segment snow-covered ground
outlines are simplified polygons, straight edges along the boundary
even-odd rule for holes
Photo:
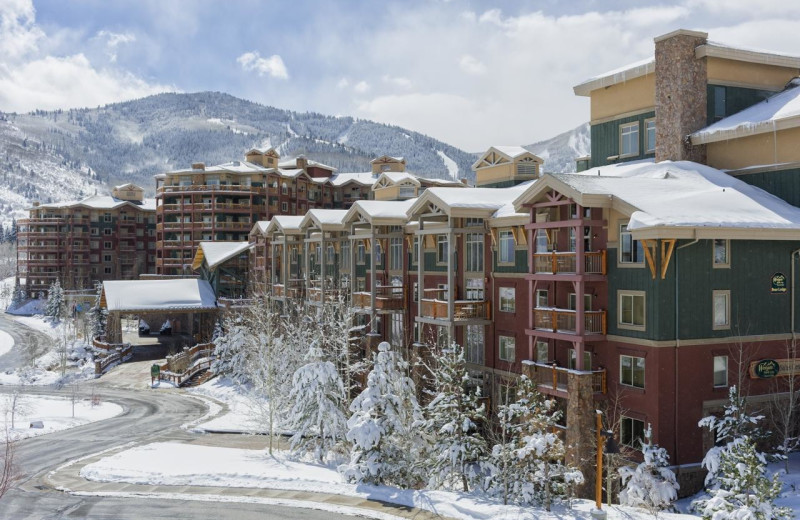
[[[43,333],[54,339],[58,339],[60,330],[58,328],[64,324],[55,324],[45,318],[40,314],[29,316],[18,315],[14,319],[19,322],[28,327]],[[39,300],[33,300],[33,302],[37,302]]]
[[[92,405],[91,399],[86,397],[86,389],[79,388],[73,416],[72,402],[71,398],[22,394],[18,397],[17,410],[14,420],[15,428],[11,429],[11,395],[0,396],[0,405],[4,412],[5,422],[12,437],[16,440],[42,435],[83,425],[117,416],[123,412],[123,408],[115,403],[97,401]],[[41,421],[43,428],[29,428],[30,424],[35,421]],[[4,428],[0,428],[0,442],[5,440],[6,432]]]
[[[574,500],[571,508],[561,505],[553,507],[552,512],[530,507],[507,506],[472,495],[457,492],[403,490],[386,486],[355,485],[344,483],[339,473],[331,466],[293,460],[286,452],[277,452],[271,457],[263,451],[192,445],[173,443],[155,443],[130,449],[85,466],[80,472],[83,477],[94,481],[179,486],[187,485],[261,488],[330,493],[383,501],[432,511],[444,516],[461,519],[554,519],[575,518],[588,519],[594,503],[584,500]],[[631,520],[653,518],[648,513],[625,507],[611,506],[608,518]],[[661,514],[660,518],[673,520],[695,518],[687,515]]]
[[[9,314],[20,316],[31,316],[43,313],[46,300],[42,299],[30,299],[22,305],[13,309],[5,311]]]
[[[199,395],[212,398],[222,402],[228,407],[228,412],[207,422],[196,425],[194,429],[207,431],[220,432],[262,433],[267,430],[266,423],[261,419],[266,416],[266,404],[257,405],[244,388],[227,378],[218,377],[188,391]]]
[[[10,351],[13,347],[15,342],[12,336],[4,331],[0,331],[0,357]]]

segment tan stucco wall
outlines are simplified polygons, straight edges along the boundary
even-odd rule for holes
[[[707,70],[708,82],[726,85],[759,87],[768,90],[775,90],[782,89],[788,81],[800,74],[798,69],[759,64],[716,58],[707,58]]]
[[[504,164],[496,165],[491,167],[481,168],[476,171],[476,185],[483,184],[489,182],[497,182],[503,180],[512,178],[515,172],[515,163],[506,163]]]
[[[381,173],[385,171],[398,172],[405,172],[405,165],[400,162],[387,162],[383,163],[372,163],[372,171],[375,175]]]
[[[605,88],[598,89],[591,92],[591,122],[627,113],[652,108],[655,103],[655,74],[649,74]]]
[[[707,144],[707,159],[710,166],[721,169],[737,169],[751,166],[800,161],[800,128],[790,128],[792,129],[781,130],[774,134],[772,132]],[[777,142],[774,140],[777,135]]]

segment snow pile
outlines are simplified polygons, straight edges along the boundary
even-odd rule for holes
[[[46,299],[32,299],[13,309],[8,309],[6,312],[13,315],[20,316],[30,316],[43,314],[46,302]]]
[[[85,466],[81,471],[81,476],[93,481],[182,486],[192,485],[207,486],[265,488],[313,492],[323,492],[381,501],[428,510],[443,516],[460,519],[551,520],[562,519],[566,516],[589,520],[593,502],[580,500],[573,501],[572,510],[562,506],[554,507],[551,514],[537,508],[506,506],[462,493],[418,490],[402,490],[387,486],[345,484],[333,466],[295,461],[287,452],[277,452],[271,457],[260,451],[171,443],[156,443],[130,449]],[[642,520],[652,518],[649,514],[632,509],[614,506],[608,509],[610,519]],[[669,520],[688,520],[694,516],[663,513],[658,517]]]
[[[258,414],[254,413],[254,404],[246,388],[225,377],[217,377],[197,387],[190,389],[189,392],[214,399],[223,403],[227,406],[228,412],[209,421],[196,426],[196,430],[213,432],[254,433],[263,433],[267,429],[260,419]],[[267,406],[263,404],[259,406]]]
[[[14,345],[14,340],[11,335],[4,331],[0,330],[0,356],[1,356],[9,352]]]
[[[14,421],[15,428],[11,428],[11,403],[12,395],[6,395],[0,398],[0,404],[3,408],[6,424],[13,439],[18,440],[72,428],[117,416],[123,412],[123,408],[115,403],[95,401],[93,405],[91,399],[85,399],[83,395],[78,395],[74,404],[74,417],[72,399],[68,397],[40,396],[21,394],[17,396],[16,410]],[[0,429],[0,441],[4,441],[6,437],[5,429]],[[42,428],[33,428],[29,426],[35,422],[42,422]],[[86,393],[81,389],[80,394]]]

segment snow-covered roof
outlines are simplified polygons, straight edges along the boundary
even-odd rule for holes
[[[619,83],[631,80],[655,72],[655,58],[651,56],[642,60],[608,71],[588,79],[573,87],[574,94],[581,96],[588,96],[592,91]]]
[[[120,185],[114,186],[113,189],[120,190],[132,189],[143,190],[143,188],[133,183],[128,182],[130,183],[125,183]]]
[[[407,212],[417,199],[413,198],[402,201],[392,201],[360,200],[355,202],[347,212],[343,222],[350,222],[362,216],[369,222],[373,224],[382,223],[386,223],[390,221],[404,222],[408,220]]]
[[[789,83],[787,89],[761,102],[723,119],[691,135],[692,144],[702,144],[731,139],[800,126],[800,79],[796,78]]]
[[[263,235],[266,231],[268,227],[269,223],[269,221],[257,221],[254,226],[251,230],[251,234],[255,232],[261,233]]]
[[[293,169],[297,169],[297,158],[293,158],[282,161],[278,163],[278,168]],[[337,171],[337,169],[333,167],[310,159],[306,159],[307,166],[321,168],[329,170],[333,172]]]
[[[343,209],[323,209],[315,208],[307,211],[300,224],[301,229],[313,225],[327,231],[339,231],[344,229],[343,220],[348,211]]]
[[[201,241],[195,256],[192,267],[195,270],[200,268],[203,262],[208,264],[209,269],[213,269],[230,259],[235,257],[251,248],[254,244],[248,242],[234,241]]]
[[[785,67],[790,68],[800,68],[800,57],[796,55],[755,48],[736,46],[714,41],[707,41],[707,43],[696,48],[695,53],[697,58],[712,57],[742,61],[753,63]]]
[[[266,154],[271,151],[277,152],[274,147],[264,148],[260,148],[254,147],[247,151],[245,155],[253,153],[261,154],[262,155]]]
[[[282,177],[290,178],[294,178],[306,172],[302,169],[289,169],[279,168],[278,171]]]
[[[531,156],[541,164],[543,160],[528,150],[520,146],[491,146],[487,151],[480,155],[472,166],[473,170],[477,169],[487,156],[493,152],[501,154],[512,161],[526,154]]]
[[[475,188],[457,189],[445,187],[435,187],[425,190],[408,210],[407,214],[410,218],[419,212],[427,212],[429,203],[435,205],[450,215],[468,213],[480,214],[489,217],[502,208],[507,204],[512,202],[536,181],[527,181],[518,185],[505,188]]]
[[[272,217],[266,229],[267,234],[269,234],[277,231],[282,233],[297,234],[301,232],[300,226],[305,216],[297,215],[277,215]]]
[[[800,228],[800,209],[764,191],[714,168],[687,161],[674,162],[664,161],[657,163],[647,160],[593,168],[584,172],[565,174],[546,174],[536,183],[529,186],[514,202],[515,209],[521,212],[526,203],[532,202],[551,189],[567,195],[583,206],[613,208],[631,217],[627,227],[639,238],[774,238],[797,239]]]
[[[196,279],[169,279],[165,280],[143,280],[103,281],[103,299],[108,310],[130,312],[139,311],[216,309],[216,300],[213,289],[207,281]]]
[[[405,162],[405,158],[401,156],[393,156],[383,155],[381,156],[376,158],[370,161],[370,164],[374,164],[380,162],[386,162],[385,159],[387,159],[391,161],[402,162],[400,163]]]
[[[68,201],[55,203],[43,204],[37,207],[32,207],[27,209],[48,208],[59,209],[80,207],[84,207],[92,209],[115,209],[125,205],[145,211],[156,211],[156,203],[155,199],[149,199],[145,198],[141,203],[137,201],[132,201],[121,199],[107,195],[94,195],[78,201]]]
[[[333,186],[342,186],[350,182],[354,182],[364,186],[373,186],[379,177],[371,172],[353,172],[351,173],[337,173],[328,179]]]

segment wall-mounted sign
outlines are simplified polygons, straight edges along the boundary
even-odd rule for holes
[[[776,377],[800,376],[800,359],[779,359],[777,360],[767,359],[750,362],[749,373],[751,378],[756,379],[766,379]]]
[[[788,290],[787,284],[787,280],[786,276],[782,273],[775,273],[771,279],[771,293],[786,293]]]

